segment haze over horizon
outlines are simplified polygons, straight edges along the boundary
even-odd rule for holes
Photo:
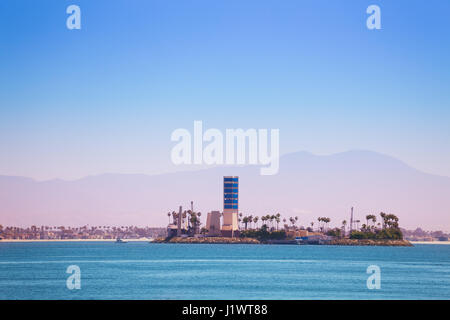
[[[71,181],[55,180],[38,182],[27,178],[0,176],[0,210],[3,224],[26,225],[34,224],[39,225],[136,225],[165,226],[167,222],[166,212],[177,210],[179,205],[186,207],[193,201],[196,209],[204,213],[214,210],[222,210],[222,175],[238,175],[240,179],[240,209],[244,214],[263,215],[280,212],[285,217],[298,216],[300,224],[306,226],[320,216],[331,216],[333,226],[339,226],[343,219],[349,220],[349,208],[355,206],[355,217],[363,221],[366,214],[393,213],[399,216],[401,226],[410,229],[418,228],[450,231],[450,178],[423,173],[392,157],[369,151],[349,151],[328,156],[319,156],[304,152],[291,153],[280,158],[280,173],[273,176],[260,176],[258,166],[222,167],[149,176],[142,174],[104,174]]]
[[[94,174],[89,174],[69,179],[61,177],[56,177],[48,179],[39,179],[29,176],[13,175],[0,173],[0,176],[18,177],[31,179],[37,182],[46,182],[54,180],[68,181],[66,182],[81,180],[85,178],[107,175],[143,175],[150,176],[168,174],[182,172],[192,172],[214,168],[227,167],[227,168],[247,166],[249,165],[179,165],[174,167],[174,170],[165,172],[155,173],[131,172],[101,172]],[[380,154],[394,159],[401,162],[415,170],[428,174],[437,176],[450,178],[450,176],[438,174],[435,174],[421,170],[412,166],[401,159],[396,158],[390,155],[370,150],[360,149],[352,149],[344,151],[327,154],[321,154],[310,152],[305,150],[301,150],[280,155],[280,157],[303,153],[319,157],[325,157],[354,152],[367,152]],[[263,165],[258,165],[253,166],[259,168]]]

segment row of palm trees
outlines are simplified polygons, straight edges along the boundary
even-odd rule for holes
[[[103,238],[107,239],[114,237],[126,235],[132,237],[145,237],[153,233],[155,228],[146,227],[128,226],[111,227],[109,226],[84,226],[80,227],[60,226],[34,226],[23,228],[24,227],[8,226],[4,227],[0,225],[0,238],[25,239],[73,239],[78,238],[82,239],[97,238]]]
[[[381,211],[380,216],[382,221],[377,223],[377,219],[376,215],[370,214],[365,216],[366,223],[362,223],[361,228],[359,226],[361,222],[360,220],[355,220],[353,223],[357,225],[350,226],[350,230],[359,230],[365,232],[375,232],[377,229],[380,230],[388,228],[400,228],[398,223],[399,219],[396,215],[392,214],[387,214]],[[344,236],[347,228],[347,221],[343,219],[341,228],[342,229]]]
[[[280,230],[280,223],[283,222],[284,229],[292,228],[297,230],[297,224],[299,220],[298,216],[290,217],[286,218],[282,218],[280,213],[274,214],[269,214],[261,217],[250,215],[244,217],[242,213],[239,213],[238,221],[243,230],[247,230],[248,228],[253,229],[253,228],[258,230],[259,226],[258,222],[261,221],[262,225],[266,225],[270,230]],[[322,231],[326,228],[331,219],[326,217],[319,217],[318,219],[319,225],[318,230]],[[308,229],[313,230],[314,226],[314,222],[311,222]]]
[[[99,230],[110,231],[118,231],[133,230],[138,227],[132,225],[130,226],[117,226],[119,227],[111,226],[88,226],[86,225],[81,227],[51,226],[36,226],[34,225],[30,227],[25,228],[17,227],[13,226],[4,228],[1,224],[0,227],[0,231],[6,230],[10,231],[23,232],[21,231],[28,232],[32,232],[55,231],[68,231],[66,230],[77,232],[83,232]]]
[[[283,218],[280,213],[273,214],[269,214],[261,216],[248,215],[244,216],[243,213],[238,213],[238,221],[240,228],[244,230],[253,229],[259,229],[261,225],[265,225],[271,230],[280,230],[280,224],[282,221],[285,229],[291,228],[297,229],[298,216]],[[398,227],[398,217],[392,214],[386,214],[381,211],[380,215],[382,219],[382,223],[377,223],[377,218],[374,214],[369,214],[365,216],[366,223],[361,225],[361,230],[374,230],[377,228],[385,228]],[[188,210],[182,212],[182,224],[188,221],[188,229],[193,228],[198,233],[200,229],[201,222],[200,221],[201,213]],[[317,217],[317,231],[322,232],[326,232],[331,221],[330,217]],[[174,211],[167,213],[170,225],[172,217],[172,223],[176,225],[179,214]],[[361,220],[354,220],[354,225],[349,227],[351,230],[355,229],[356,224],[356,230],[360,229]],[[342,223],[341,228],[345,235],[347,227],[347,220],[343,220]],[[314,221],[309,224],[308,230],[313,231],[315,223]]]
[[[268,215],[260,217],[251,215],[245,216],[240,212],[238,222],[242,224],[244,229],[252,228],[252,223],[258,229],[258,221],[262,220],[262,225],[266,224],[271,230],[279,230],[279,223],[283,221],[285,229],[289,227],[288,219],[292,227],[296,230],[296,225],[298,221],[298,216],[281,219],[280,213],[273,215],[268,214]],[[361,229],[366,230],[374,230],[377,228],[398,228],[398,217],[393,214],[386,214],[381,211],[380,215],[382,219],[382,223],[377,223],[377,219],[375,215],[371,214],[365,215],[366,223],[361,225]],[[328,231],[328,226],[332,219],[328,217],[317,217],[318,226],[317,231],[324,232]],[[353,226],[349,226],[351,230],[355,229],[355,224],[357,230],[360,229],[360,220],[356,219]],[[341,227],[345,234],[347,227],[347,221],[343,219]],[[311,221],[309,229],[313,232],[315,223]],[[276,224],[276,229],[274,225],[274,224]]]
[[[285,218],[282,220],[280,213],[274,214],[268,214],[260,217],[251,215],[245,216],[241,213],[239,213],[238,219],[239,225],[243,225],[243,229],[247,230],[249,226],[252,229],[258,229],[259,227],[258,223],[260,220],[262,225],[266,225],[270,230],[279,230],[279,225],[281,221],[282,221],[286,224],[287,220]],[[290,217],[289,219],[294,226],[298,220],[298,217]]]

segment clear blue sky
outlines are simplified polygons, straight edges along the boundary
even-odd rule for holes
[[[354,149],[367,149],[392,155],[425,172],[450,176],[450,1],[320,0],[216,0],[170,1],[40,0],[1,0],[0,6],[0,174],[26,176],[40,179],[61,178],[70,179],[107,172],[122,173],[156,173],[177,170],[170,162],[170,133],[178,127],[192,130],[193,120],[202,120],[206,128],[280,128],[281,153],[304,150],[319,154],[326,154]],[[371,31],[366,28],[366,9],[371,3],[381,6],[382,30]],[[66,7],[71,4],[80,5],[82,13],[82,30],[66,29]]]

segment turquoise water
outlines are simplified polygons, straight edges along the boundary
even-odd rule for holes
[[[120,244],[109,242],[79,242],[35,243],[0,243],[0,299],[450,299],[450,245],[417,245],[413,247],[355,247],[333,246],[257,245],[210,245],[154,244],[135,242]],[[66,288],[67,270],[68,265],[78,265],[81,270],[81,290],[70,290]],[[368,265],[378,265],[381,270],[381,290],[367,290],[366,280],[369,276],[366,272]]]

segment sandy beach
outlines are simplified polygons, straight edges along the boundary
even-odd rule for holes
[[[449,245],[450,243],[450,241],[410,241],[413,245],[416,244],[440,244]]]

